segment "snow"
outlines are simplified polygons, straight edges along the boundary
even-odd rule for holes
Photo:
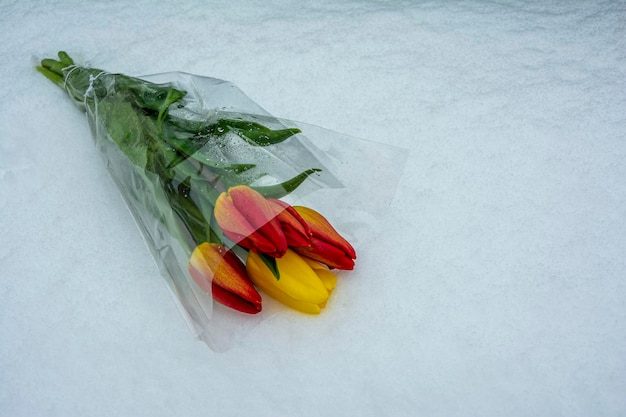
[[[473,2],[294,1],[276,0],[263,2],[185,1],[171,2],[21,1],[0,4],[1,43],[0,142],[0,416],[198,416],[202,415],[395,416],[618,416],[626,413],[626,117],[626,4],[620,1],[552,2],[477,1]],[[37,59],[63,48],[84,64],[135,75],[178,70],[230,80],[272,114],[410,150],[395,196],[370,239],[360,246],[357,270],[343,277],[325,313],[314,318],[286,311],[263,320],[226,353],[215,353],[191,335],[94,147],[86,119],[62,93],[32,68]]]

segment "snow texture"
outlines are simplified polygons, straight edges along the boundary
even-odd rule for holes
[[[617,416],[626,414],[626,5],[624,1],[551,2],[481,1],[249,1],[9,1],[0,2],[0,80],[0,408],[0,416],[552,416]],[[360,251],[357,270],[343,277],[325,313],[315,318],[288,311],[258,323],[232,350],[216,354],[191,335],[94,147],[86,119],[61,92],[32,68],[36,60],[66,49],[82,63],[134,75],[177,70],[231,80],[270,113],[411,150],[396,196],[381,221],[384,226]]]

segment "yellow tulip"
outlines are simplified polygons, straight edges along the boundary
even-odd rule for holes
[[[257,287],[273,298],[293,309],[310,314],[319,314],[322,308],[324,308],[332,290],[335,286],[337,277],[324,266],[314,261],[305,259],[289,248],[284,256],[275,260],[280,276],[278,280],[257,253],[250,252],[247,259],[246,268],[249,277]]]
[[[326,267],[318,262],[308,258],[302,256],[302,258],[314,271],[318,276],[329,292],[330,293],[335,288],[337,280],[337,276],[333,273]]]

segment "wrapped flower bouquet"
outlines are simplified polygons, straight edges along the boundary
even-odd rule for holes
[[[348,220],[351,209],[356,220],[362,211],[346,199],[342,208],[327,201],[329,214],[300,203],[319,191],[345,188],[340,171],[332,168],[348,162],[337,158],[347,154],[346,137],[311,127],[310,134],[296,124],[270,116],[232,84],[224,81],[182,73],[170,73],[138,78],[76,65],[67,53],[59,52],[58,59],[43,59],[37,70],[67,92],[70,98],[86,111],[96,145],[101,152],[108,169],[134,217],[162,273],[176,297],[189,324],[212,348],[221,349],[228,343],[238,322],[261,312],[266,296],[302,313],[318,314],[326,305],[337,283],[337,270],[353,270],[357,256],[355,249],[333,224],[333,214]],[[363,164],[381,153],[363,141],[360,159]],[[316,144],[316,136],[326,136],[326,151]]]

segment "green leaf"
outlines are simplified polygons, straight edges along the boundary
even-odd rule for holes
[[[299,186],[311,175],[317,172],[321,172],[322,170],[317,168],[313,168],[307,170],[292,178],[284,182],[268,186],[253,186],[251,187],[262,195],[267,198],[281,198],[287,195],[293,191]]]
[[[259,254],[259,257],[270,270],[278,282],[279,279],[280,281],[280,273],[277,266],[277,262],[275,258],[269,256],[264,254]]]
[[[193,135],[203,134],[210,126],[217,125],[214,123],[209,123],[205,121],[191,120],[185,119],[168,114],[165,119],[168,124],[178,129]]]
[[[219,132],[223,134],[227,131],[231,131],[246,140],[250,143],[257,146],[266,146],[276,144],[282,142],[292,136],[302,132],[296,128],[291,128],[279,130],[273,130],[258,123],[244,120],[228,119],[222,119],[217,122]]]
[[[177,157],[170,161],[169,166],[172,167],[189,158],[190,157],[195,155],[197,151],[204,147],[210,138],[206,136],[197,135],[195,136],[183,138],[177,137],[167,133],[163,135],[168,144],[175,148],[178,153]],[[195,158],[200,162],[205,162],[205,161]]]
[[[186,92],[175,88],[170,84],[157,84],[136,78],[120,74],[115,74],[115,85],[118,90],[125,92],[132,96],[138,107],[156,112],[161,116],[156,118],[160,121],[165,116],[170,105],[176,102],[185,96]]]
[[[147,166],[148,141],[146,137],[145,126],[139,116],[134,109],[131,103],[122,101],[112,100],[102,100],[98,106],[98,115],[103,124],[106,128],[109,136],[119,147],[122,152],[127,156],[132,163],[143,168]]]

